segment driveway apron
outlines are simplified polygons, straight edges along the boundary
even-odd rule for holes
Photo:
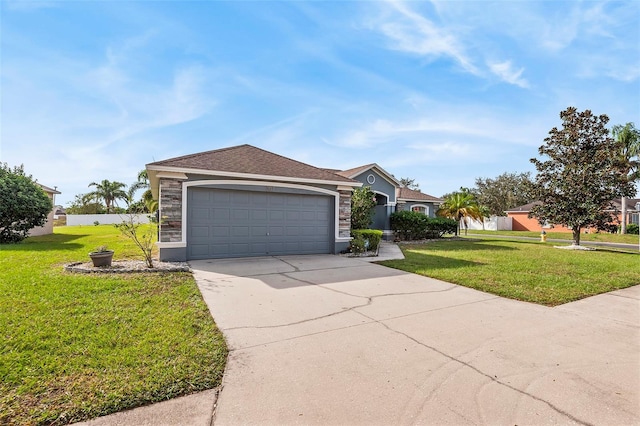
[[[505,299],[479,291],[353,259],[326,255],[196,261],[190,262],[202,295],[231,349],[214,420],[216,425],[255,424],[389,425],[394,424],[585,424],[640,424],[640,285],[553,308]]]

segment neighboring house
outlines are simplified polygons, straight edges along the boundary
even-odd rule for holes
[[[387,238],[392,237],[389,218],[394,211],[410,210],[420,212],[430,217],[434,217],[437,209],[443,200],[421,192],[404,187],[396,178],[374,163],[343,171],[336,171],[337,174],[359,181],[365,186],[369,186],[376,195],[376,200],[372,228],[382,230]]]
[[[58,219],[62,216],[66,216],[66,211],[63,206],[59,205],[55,205],[53,210],[54,212],[54,219]]]
[[[416,209],[432,216],[441,199],[403,188],[394,177],[375,164],[344,171],[317,168],[249,145],[241,145],[151,163],[146,166],[153,194],[159,201],[160,228],[158,245],[161,260],[181,261],[195,259],[261,256],[272,255],[338,253],[349,246],[350,238],[351,195],[354,187],[371,186],[376,194],[377,203],[374,227],[389,232],[389,215],[398,209]]]
[[[53,229],[54,213],[53,209],[49,212],[46,223],[41,227],[35,227],[29,231],[29,236],[33,236],[48,235],[53,233]],[[58,189],[53,189],[46,186],[38,183],[39,186],[44,190],[47,195],[51,200],[53,205],[55,201],[55,195],[62,193],[56,190]]]
[[[541,225],[536,218],[529,218],[528,215],[533,206],[540,204],[540,202],[535,202],[514,208],[505,212],[508,217],[512,218],[512,230],[517,231],[532,231],[553,230],[553,232],[572,232],[572,230],[561,225],[545,224]],[[640,202],[640,199],[627,199],[627,205],[628,223],[638,223],[638,212],[635,208],[636,204]],[[617,199],[612,202],[618,210],[618,224],[621,219],[620,207],[621,209],[621,199]]]
[[[160,228],[159,239],[160,260],[178,260],[296,254],[338,253],[348,247],[350,239],[350,206],[352,189],[363,185],[358,181],[248,145],[233,147],[189,155],[148,164],[147,169],[153,194],[159,201]]]

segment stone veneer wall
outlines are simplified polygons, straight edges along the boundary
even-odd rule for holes
[[[173,179],[161,178],[160,181],[160,242],[178,242],[182,240],[182,181]]]
[[[348,238],[350,237],[351,219],[351,198],[352,192],[348,191],[340,190],[339,193],[340,194],[339,199],[339,237]]]

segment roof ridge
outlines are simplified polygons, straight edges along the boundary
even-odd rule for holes
[[[181,160],[192,158],[198,156],[212,153],[217,152],[222,152],[240,148],[245,146],[260,149],[249,144],[242,144],[233,146],[199,152],[171,158],[163,160],[156,161],[147,164],[156,164],[168,161]]]

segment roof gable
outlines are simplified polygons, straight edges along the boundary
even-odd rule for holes
[[[147,164],[150,169],[169,168],[198,172],[220,172],[267,176],[273,176],[335,182],[353,183],[353,180],[328,170],[322,169],[246,144],[237,146],[187,155]]]
[[[401,186],[400,182],[391,174],[375,163],[365,165],[342,171],[338,171],[337,174],[348,178],[353,179],[362,174],[370,170],[374,170],[381,176],[386,180],[393,185],[397,187]]]

